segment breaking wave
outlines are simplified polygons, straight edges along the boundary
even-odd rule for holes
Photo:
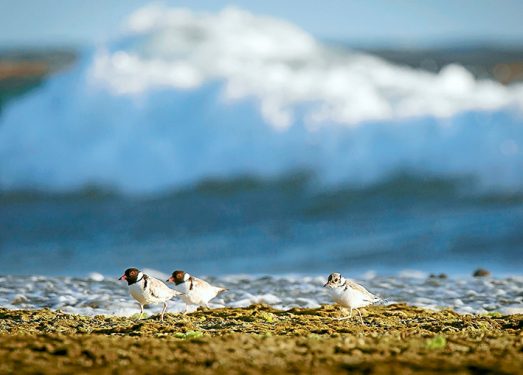
[[[504,86],[493,81],[477,80],[460,65],[449,65],[436,74],[396,65],[370,55],[325,45],[295,26],[277,19],[255,15],[232,7],[213,14],[149,5],[130,16],[121,38],[86,53],[74,69],[51,78],[41,87],[6,108],[0,119],[0,190],[34,189],[52,191],[72,191],[95,185],[134,194],[153,193],[182,187],[210,179],[229,179],[250,175],[260,178],[272,178],[304,171],[315,175],[321,186],[344,184],[363,186],[385,180],[398,173],[449,178],[472,177],[484,188],[523,191],[523,85]]]

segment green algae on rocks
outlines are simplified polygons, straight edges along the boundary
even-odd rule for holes
[[[318,309],[295,308],[283,312],[264,305],[256,305],[246,308],[226,308],[198,311],[191,314],[167,314],[163,323],[155,316],[144,319],[104,316],[87,317],[46,310],[0,310],[0,373],[69,373],[75,371],[123,373],[155,372],[212,373],[326,373],[339,370],[360,373],[388,373],[392,371],[406,373],[449,371],[461,373],[491,372],[504,373],[518,373],[523,366],[523,315],[460,315],[451,310],[431,311],[401,304],[362,309],[365,325],[361,325],[359,319],[337,320],[343,313],[335,306],[323,306]]]

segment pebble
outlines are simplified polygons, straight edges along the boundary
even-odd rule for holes
[[[27,297],[26,296],[21,294],[16,294],[11,302],[11,304],[16,305],[18,305],[26,303],[29,301]]]
[[[482,268],[479,268],[475,270],[473,274],[474,277],[485,277],[490,276],[491,272],[487,270]]]
[[[484,303],[483,308],[488,311],[493,311],[499,308],[499,306],[498,305],[490,304],[485,304]]]
[[[447,279],[448,277],[445,273],[441,273],[439,274],[430,274],[429,277],[430,278]]]

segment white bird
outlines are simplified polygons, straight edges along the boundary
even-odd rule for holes
[[[203,280],[196,277],[192,276],[186,272],[179,270],[172,272],[172,276],[166,281],[175,283],[175,289],[182,293],[181,297],[186,304],[185,312],[189,311],[189,305],[194,305],[208,307],[208,302],[219,294],[227,290],[224,288],[214,286]]]
[[[127,281],[130,294],[139,304],[141,309],[140,316],[141,317],[144,309],[144,305],[163,303],[163,309],[160,316],[160,321],[163,321],[164,314],[167,308],[167,301],[180,293],[170,288],[161,281],[145,274],[136,268],[128,268],[119,279]]]
[[[362,324],[364,324],[359,308],[363,307],[382,301],[381,299],[368,291],[362,286],[350,280],[346,279],[340,273],[332,273],[328,278],[328,280],[324,287],[328,287],[331,294],[335,302],[345,308],[350,308],[350,316],[342,319],[352,318],[352,310],[354,309],[358,312]]]

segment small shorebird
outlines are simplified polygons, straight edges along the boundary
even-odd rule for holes
[[[360,311],[358,309],[381,301],[381,299],[368,291],[362,286],[354,282],[344,278],[340,273],[332,273],[328,278],[328,280],[324,287],[328,287],[331,294],[335,302],[344,308],[350,308],[350,315],[344,318],[340,318],[340,320],[352,318],[352,310],[354,309],[358,312],[362,324],[364,324]]]
[[[144,305],[163,303],[163,309],[160,316],[160,321],[163,321],[164,314],[167,308],[167,301],[180,293],[170,288],[159,280],[147,275],[135,268],[128,268],[118,280],[127,280],[130,295],[140,304],[140,317],[143,315]]]
[[[181,270],[177,270],[172,273],[172,276],[166,281],[175,283],[175,289],[182,293],[181,297],[186,304],[185,314],[187,313],[190,305],[194,305],[208,307],[208,302],[219,294],[227,290],[226,288],[216,287],[203,280],[193,276]]]

